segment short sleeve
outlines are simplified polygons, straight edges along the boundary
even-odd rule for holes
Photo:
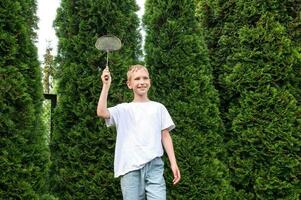
[[[107,127],[114,126],[117,124],[119,116],[118,112],[119,108],[118,110],[118,105],[113,107],[108,108],[109,114],[110,112],[110,117],[106,119],[105,120],[106,125]]]
[[[161,124],[162,124],[161,126],[161,130],[168,129],[170,131],[175,128],[175,125],[168,111],[165,106],[162,106],[161,113],[161,117],[162,121]]]

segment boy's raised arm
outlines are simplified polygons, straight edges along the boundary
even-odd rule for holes
[[[110,86],[111,82],[111,78],[110,73],[108,67],[106,67],[103,71],[101,77],[102,82],[103,84],[101,93],[99,99],[97,109],[97,116],[98,116],[105,119],[110,118],[110,114],[107,108],[107,99]]]

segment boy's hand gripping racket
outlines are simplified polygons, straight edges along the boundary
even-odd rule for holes
[[[105,35],[98,38],[95,44],[95,47],[100,50],[107,52],[106,65],[107,70],[109,68],[108,66],[109,52],[118,50],[120,49],[122,45],[120,39],[117,37],[113,35]],[[106,75],[105,80],[108,80],[109,77],[107,76]]]

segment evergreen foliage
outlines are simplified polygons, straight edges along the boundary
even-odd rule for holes
[[[55,69],[55,64],[54,57],[51,52],[52,50],[51,46],[46,48],[46,53],[44,54],[43,71],[43,84],[44,92],[48,94],[51,93],[54,85],[54,78],[53,80]]]
[[[36,10],[36,4],[35,0],[17,0],[15,1],[5,0],[0,1],[0,55],[0,107],[1,111],[0,120],[0,128],[1,132],[0,143],[0,199],[40,199],[41,195],[47,192],[47,186],[46,179],[49,162],[49,153],[46,145],[41,116],[42,106],[42,94],[41,73],[37,56],[37,51],[34,43],[36,36],[35,32],[37,21],[35,14]]]
[[[218,94],[213,85],[212,70],[209,62],[207,50],[202,33],[198,26],[195,15],[195,6],[193,1],[187,0],[171,1],[149,0],[145,4],[144,24],[146,31],[146,40],[145,44],[146,62],[152,80],[151,97],[156,100],[163,103],[169,110],[177,126],[172,132],[176,154],[181,173],[182,179],[178,186],[174,187],[171,185],[172,173],[168,170],[167,176],[168,194],[168,199],[235,199],[235,193],[229,184],[227,167],[223,162],[225,158],[225,154],[222,137],[224,129],[219,114],[219,99]]]
[[[44,93],[47,94],[54,94],[55,92],[55,83],[54,79],[55,71],[55,62],[54,57],[52,54],[52,47],[48,46],[44,55],[44,59],[42,67],[43,71],[43,85]],[[53,112],[51,107],[55,105],[51,105],[51,101],[48,99],[43,102],[43,113],[42,117],[45,127],[46,137],[48,146],[51,138],[51,134],[52,130],[51,131],[52,112]]]
[[[211,61],[213,65],[216,85],[222,97],[223,120],[226,125],[226,132],[225,137],[227,144],[231,182],[236,189],[246,194],[247,199],[300,199],[300,154],[301,141],[300,112],[300,69],[301,65],[300,44],[296,41],[300,41],[300,1],[270,1],[266,2],[252,1],[216,1],[200,1],[200,19],[207,32],[207,38]]]
[[[44,93],[47,94],[52,93],[53,95],[54,78],[55,66],[54,57],[51,52],[52,48],[48,46],[44,55],[44,61],[42,66],[43,78],[43,85]],[[43,103],[43,114],[42,118],[45,126],[45,130],[47,134],[47,144],[49,144],[51,137],[51,117],[52,119],[51,112],[51,101],[46,99]]]
[[[128,100],[129,93],[124,91],[127,90],[125,82],[128,65],[135,63],[141,54],[140,48],[139,21],[135,13],[139,9],[133,0],[95,0],[91,1],[83,0],[62,0],[55,22],[56,31],[59,39],[58,56],[58,67],[56,77],[58,84],[58,104],[55,114],[55,125],[51,144],[52,154],[51,180],[52,192],[61,199],[121,199],[121,193],[118,179],[113,178],[113,161],[115,138],[113,131],[106,128],[103,121],[96,116],[96,109],[101,88],[100,74],[106,63],[106,53],[96,49],[94,45],[98,37],[109,34],[115,35],[121,39],[123,46],[121,50],[110,54],[109,63],[113,81],[108,100],[109,106]]]

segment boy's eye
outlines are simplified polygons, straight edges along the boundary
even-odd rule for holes
[[[148,80],[150,78],[148,77],[137,77],[133,79],[135,80],[139,80],[143,79],[144,80]]]

